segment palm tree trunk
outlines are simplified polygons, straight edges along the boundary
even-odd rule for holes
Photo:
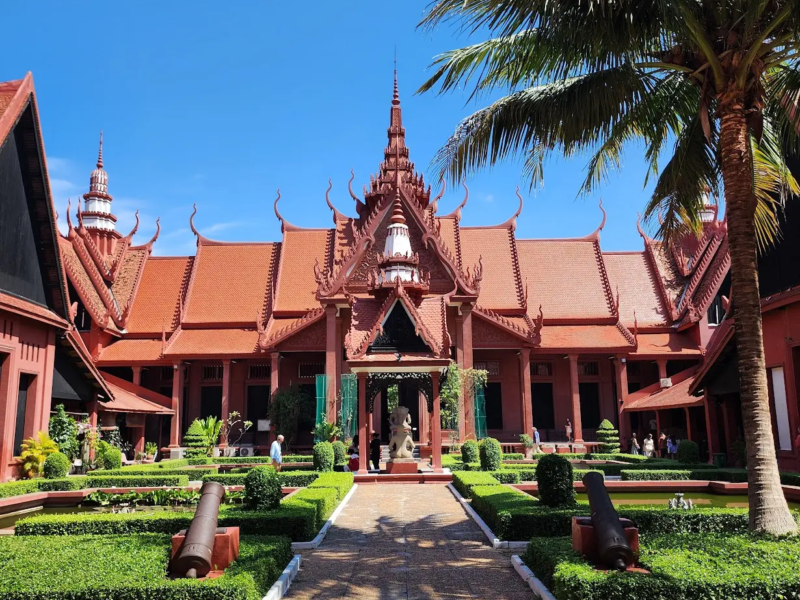
[[[763,344],[755,227],[756,198],[753,191],[752,160],[742,92],[730,89],[720,100],[719,108],[721,121],[720,138],[721,162],[727,210],[728,239],[731,259],[731,294],[734,310],[741,405],[747,451],[749,512],[750,530],[778,535],[797,531],[797,526],[789,510],[781,488],[772,429]]]

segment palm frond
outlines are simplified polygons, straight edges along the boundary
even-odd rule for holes
[[[518,150],[527,151],[536,146],[548,151],[558,147],[569,153],[593,147],[599,140],[605,139],[612,129],[639,100],[645,92],[649,76],[626,65],[544,85],[532,87],[509,95],[466,118],[434,158],[433,165],[437,173],[456,181],[479,168],[493,164]]]

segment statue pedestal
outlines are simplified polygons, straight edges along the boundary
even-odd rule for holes
[[[417,474],[418,471],[417,460],[410,458],[396,458],[394,459],[390,459],[386,464],[385,472],[388,474]]]

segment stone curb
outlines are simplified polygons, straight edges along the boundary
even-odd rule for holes
[[[467,501],[452,484],[448,484],[447,486],[451,492],[469,515],[478,525],[486,536],[494,549],[523,549],[527,548],[528,541],[503,541],[499,540],[482,518],[479,516]]]
[[[296,576],[299,570],[302,558],[300,554],[296,554],[284,570],[279,578],[271,587],[262,600],[280,600],[286,594],[290,587],[293,580]]]
[[[339,504],[315,538],[309,542],[293,542],[291,546],[294,552],[305,550],[310,550],[315,549],[321,544],[330,528],[355,492],[359,484],[354,484],[352,488]]]
[[[523,562],[518,555],[512,555],[511,560],[512,565],[521,578],[528,584],[534,595],[542,600],[555,600],[554,596]]]

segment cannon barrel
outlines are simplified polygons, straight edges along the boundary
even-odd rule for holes
[[[176,574],[191,578],[195,578],[206,575],[212,568],[212,558],[220,504],[225,495],[225,487],[215,482],[207,482],[202,485],[200,499],[194,516],[187,531],[183,544],[172,564],[172,572]]]
[[[590,472],[585,475],[582,480],[587,492],[591,511],[591,518],[594,530],[600,562],[609,568],[623,571],[634,562],[633,552],[628,542],[618,514],[614,508],[605,486],[603,475],[596,472]]]

